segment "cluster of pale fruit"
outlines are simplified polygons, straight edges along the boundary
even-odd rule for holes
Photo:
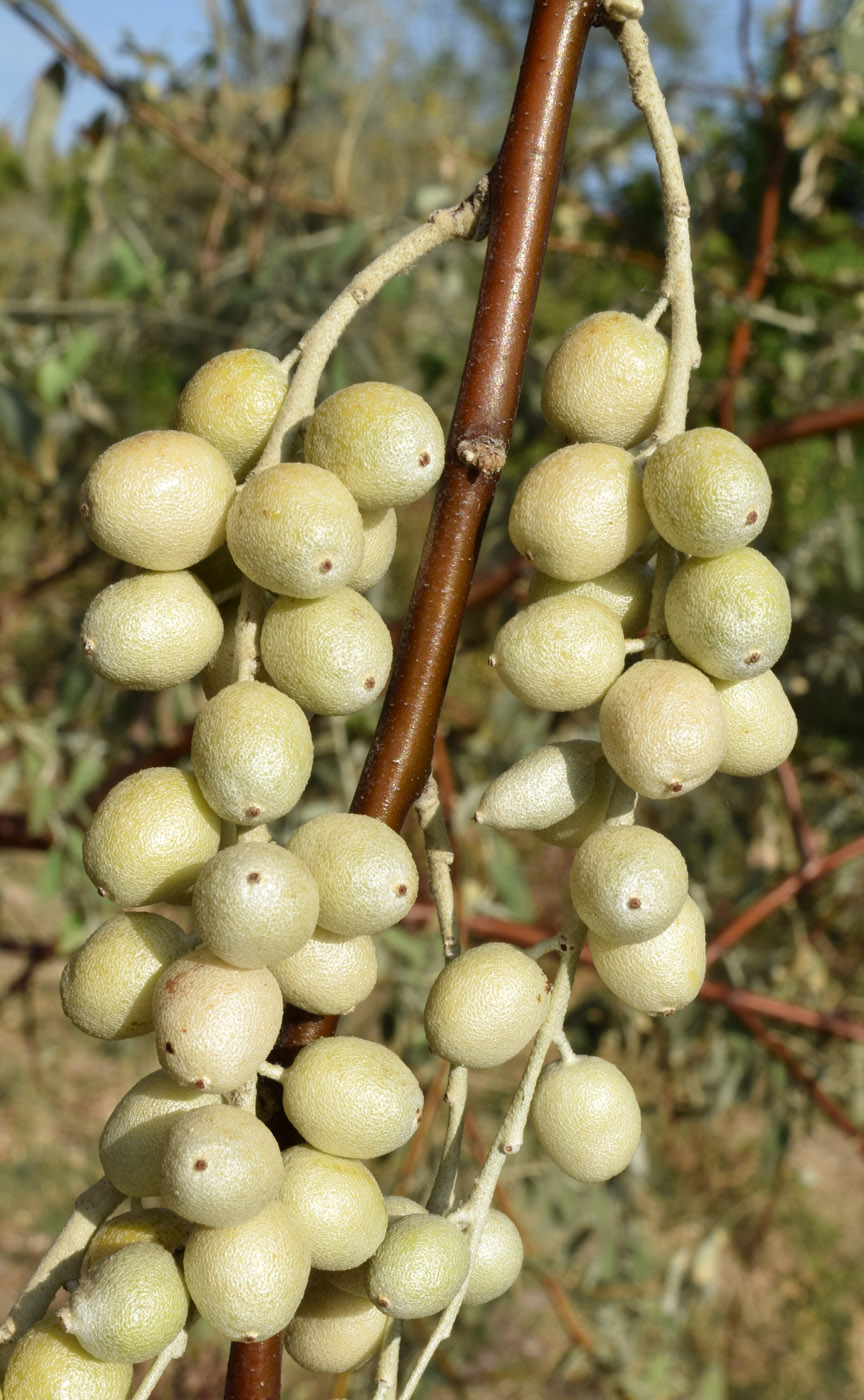
[[[532,829],[546,841],[575,850],[570,882],[573,906],[586,927],[594,964],[602,980],[625,1003],[649,1015],[669,1014],[695,998],[705,973],[705,921],[688,891],[688,870],[680,851],[660,833],[633,823],[625,790],[652,799],[678,798],[717,772],[749,777],[767,772],[788,756],[798,733],[794,713],[772,667],[786,645],[791,623],[789,592],[778,570],[750,545],[765,524],[772,492],[760,459],[737,436],[709,427],[686,431],[659,445],[641,469],[629,450],[648,439],[658,420],[668,368],[668,344],[658,330],[623,312],[602,312],[587,318],[566,335],[547,365],[542,402],[547,421],[570,441],[530,469],[517,491],[508,524],[513,543],[535,566],[525,608],[500,628],[490,660],[507,687],[526,704],[556,712],[599,705],[599,741],[575,740],[542,746],[496,779],[481,802],[476,819],[502,829]],[[649,620],[656,536],[687,557],[679,563],[666,592],[664,635],[645,639],[654,655],[625,669],[625,658]]]

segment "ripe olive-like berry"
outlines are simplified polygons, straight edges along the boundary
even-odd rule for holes
[[[86,1352],[77,1339],[67,1334],[56,1315],[35,1324],[23,1334],[12,1353],[3,1383],[3,1400],[128,1400],[133,1380],[133,1364],[126,1362],[113,1363],[101,1361]]]
[[[600,736],[606,758],[624,782],[641,795],[654,798],[678,797],[706,781],[717,769],[725,751],[727,735],[722,704],[709,679],[693,667],[677,661],[642,660],[625,672],[610,689],[600,708],[599,721]]]
[[[431,1051],[452,1063],[474,1068],[500,1066],[521,1050],[540,1028],[547,1011],[551,987],[542,969],[526,954],[506,943],[488,943],[471,949],[448,961],[434,982],[428,996],[424,1016],[425,1032]]]
[[[530,579],[525,601],[529,605],[551,596],[567,593],[590,598],[609,607],[621,623],[625,636],[632,637],[638,634],[646,624],[649,615],[653,576],[647,565],[634,559],[629,559],[603,575],[577,583],[565,581],[536,570]]]
[[[596,766],[602,752],[596,742],[584,740],[572,740],[546,745],[527,755],[496,778],[486,791],[475,814],[475,821],[504,830],[532,830],[549,825],[571,814],[590,796],[594,783]]]
[[[668,631],[675,646],[688,660],[714,678],[732,680],[754,677],[773,666],[783,652],[791,629],[791,609],[788,588],[780,572],[759,552],[748,547],[711,559],[690,558],[681,565],[668,588],[665,605]]]
[[[194,725],[191,746],[191,764],[206,801],[223,820],[251,827],[278,819],[293,808],[305,789],[311,773],[314,749],[308,721],[297,703],[274,687],[252,680],[232,683],[210,699],[201,710]]]
[[[281,1023],[283,1004],[278,985],[267,968],[240,969],[228,965],[202,946],[176,960],[161,977],[154,991],[153,1008],[156,1049],[161,1065],[180,1083],[225,1094],[241,1087],[255,1074],[275,1042]]]
[[[548,423],[570,441],[611,443],[627,449],[647,438],[657,425],[668,369],[669,347],[664,335],[629,313],[611,310],[592,314],[570,330],[552,355],[544,376],[541,400],[542,412]]]
[[[589,932],[588,941],[595,967],[604,984],[626,1004],[650,1016],[667,1015],[690,1003],[698,993],[704,979],[706,964],[705,923],[698,906],[688,895],[677,916],[664,931],[643,942],[626,944],[606,940],[599,933]]]
[[[320,404],[306,427],[305,457],[334,473],[347,486],[363,510],[372,510],[407,504],[420,498],[438,481],[444,466],[444,436],[436,415],[420,396],[399,386],[378,382],[366,382],[340,389]]]
[[[341,1036],[305,1045],[284,1077],[284,1111],[310,1146],[339,1157],[373,1158],[399,1148],[417,1131],[424,1099],[418,1080],[404,1062],[387,1047],[355,1037]]]
[[[180,1269],[170,1253],[158,1243],[141,1242],[128,1244],[92,1267],[73,1294],[70,1302],[59,1314],[63,1327],[78,1339],[87,1352],[103,1361],[137,1363],[153,1357],[175,1337],[185,1323],[189,1307],[189,1297]]]
[[[626,451],[602,442],[590,442],[561,448],[534,466],[520,482],[509,517],[508,528],[513,545],[543,572],[561,580],[577,582],[593,579],[621,565],[640,545],[651,525],[642,500],[642,485],[635,461]]]
[[[394,555],[397,539],[397,520],[395,510],[391,508],[361,511],[364,540],[362,557],[354,573],[346,582],[349,587],[362,594],[368,592],[386,573]]]
[[[281,1153],[277,1141],[265,1124],[243,1109],[222,1103],[194,1109],[170,1125],[164,1138],[161,1171],[161,1193],[166,1205],[189,1221],[221,1228],[250,1218],[279,1196],[282,1183]]]
[[[153,913],[131,912],[119,914],[102,924],[71,957],[61,976],[60,991],[64,1012],[80,1030],[101,1039],[118,1040],[145,1034],[153,1029],[152,997],[155,984],[165,967],[192,946],[189,936],[173,921]]]
[[[715,680],[714,684],[722,703],[727,726],[728,740],[718,771],[737,776],[753,777],[768,772],[788,757],[795,743],[798,728],[796,716],[780,682],[772,670],[768,670],[753,678],[736,681]]]
[[[687,895],[688,875],[686,863],[678,848],[660,833],[642,826],[616,826],[608,825],[587,838],[578,850],[571,869],[570,888],[574,907],[589,929],[614,942],[637,943],[662,932],[679,913]]]
[[[185,386],[175,411],[174,426],[205,438],[221,451],[237,479],[242,480],[261,454],[283,402],[288,385],[289,373],[274,356],[258,349],[240,348],[222,353],[204,364]]]
[[[312,1372],[340,1374],[356,1369],[374,1356],[379,1348],[387,1322],[386,1316],[367,1298],[351,1296],[320,1275],[313,1275],[301,1303],[286,1330],[284,1344],[286,1352],[297,1364]]]
[[[498,1210],[491,1209],[483,1225],[475,1256],[471,1266],[463,1302],[468,1305],[484,1304],[500,1296],[512,1286],[521,1271],[524,1255],[522,1240],[517,1228],[511,1219]]]
[[[354,1296],[369,1301],[368,1284],[368,1271],[364,1264],[350,1269],[338,1271],[324,1271],[324,1277],[336,1287]],[[412,1199],[404,1196],[392,1195],[383,1197],[388,1222],[409,1215],[424,1215],[429,1213],[425,1207]]]
[[[293,833],[286,847],[309,867],[317,883],[320,897],[319,926],[345,937],[376,934],[393,926],[412,908],[417,896],[419,873],[405,839],[379,819],[359,814],[325,813],[306,822]]]
[[[371,993],[377,981],[377,957],[373,939],[368,935],[346,938],[319,928],[297,952],[269,965],[285,1001],[317,1015],[342,1015],[352,1010]]]
[[[116,784],[99,804],[83,842],[83,867],[99,892],[128,908],[162,901],[181,904],[190,902],[193,884],[204,865],[216,854],[220,844],[221,822],[207,805],[193,776],[173,768],[148,768],[133,774]]]
[[[600,700],[624,668],[625,642],[620,621],[607,607],[588,598],[564,595],[537,602],[513,616],[498,632],[489,661],[497,670],[508,689],[525,703],[536,708],[557,711],[585,708]]]
[[[220,452],[205,439],[186,432],[155,430],[144,432],[107,448],[91,467],[81,490],[81,512],[89,537],[108,554],[148,570],[181,570],[197,563],[224,544],[226,519],[236,488],[232,471]]]
[[[621,1071],[609,1062],[594,1056],[579,1056],[573,1061],[557,1061],[545,1066],[539,1078],[531,1109],[531,1120],[541,1145],[554,1162],[571,1178],[585,1183],[606,1181],[623,1171],[631,1161],[641,1138],[641,1115],[633,1089]]]
[[[312,464],[281,463],[251,477],[239,492],[227,518],[227,541],[233,558],[248,577],[271,592],[299,598],[318,598],[330,593],[348,582],[361,562],[364,538],[361,514],[350,491],[333,475]]]
[[[278,598],[265,615],[261,637],[262,659],[273,683],[311,714],[350,715],[368,706],[382,693],[390,674],[393,651],[389,630],[378,612],[360,594],[346,587],[322,599]]]
[[[238,968],[262,967],[291,957],[312,937],[317,924],[319,901],[317,886],[306,864],[276,843],[246,842],[223,849],[205,866],[196,880],[192,903],[193,921],[203,943],[220,959]]]
[[[184,1255],[184,1274],[191,1297],[205,1321],[223,1336],[233,1341],[263,1340],[284,1329],[301,1301],[308,1281],[310,1265],[310,1249],[294,1213],[278,1199],[250,1219],[221,1229],[198,1224],[191,1232]]]
[[[188,571],[143,573],[107,586],[95,597],[84,617],[80,638],[85,659],[97,675],[117,685],[136,690],[161,690],[192,678],[212,659],[223,637],[223,620],[206,586]]]
[[[358,1161],[329,1154],[304,1146],[295,1146],[284,1152],[281,1198],[297,1216],[309,1241],[313,1269],[344,1270],[356,1267],[369,1258],[384,1238],[388,1217],[381,1190],[368,1168]]]
[[[182,1252],[191,1229],[191,1223],[161,1206],[128,1211],[113,1217],[99,1228],[92,1237],[86,1249],[82,1263],[82,1277],[104,1259],[130,1244],[137,1243],[158,1244],[172,1255]]]
[[[704,427],[686,431],[661,444],[646,462],[643,485],[645,504],[657,532],[677,549],[700,558],[718,556],[750,544],[765,526],[771,502],[771,485],[764,467],[757,455],[737,436],[720,428]]]
[[[470,1268],[470,1250],[466,1235],[452,1222],[439,1215],[412,1214],[391,1221],[383,1241],[367,1266],[367,1285],[370,1298],[380,1310],[390,1316],[406,1319],[431,1316],[446,1307],[464,1282]]]
[[[219,1094],[202,1092],[179,1084],[161,1069],[139,1080],[119,1102],[106,1122],[99,1142],[99,1156],[105,1176],[116,1188],[131,1198],[160,1195],[161,1190],[161,1155],[166,1131],[176,1119],[198,1106],[219,1103]]]
[[[545,827],[538,828],[536,834],[545,842],[563,849],[576,850],[588,836],[599,829],[605,820],[617,776],[604,757],[596,765],[594,781],[590,794],[572,813]]]

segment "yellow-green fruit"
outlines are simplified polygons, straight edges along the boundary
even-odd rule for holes
[[[468,1305],[484,1304],[500,1296],[512,1286],[521,1271],[524,1253],[521,1237],[517,1228],[511,1219],[499,1211],[491,1209],[483,1225],[474,1259],[471,1266],[463,1302]]]
[[[286,848],[309,867],[318,885],[320,900],[319,923],[321,927],[344,937],[375,934],[394,926],[412,908],[417,896],[419,875],[409,848],[403,838],[379,819],[359,814],[327,813],[306,822],[292,834]]]
[[[182,904],[190,901],[193,885],[202,867],[218,852],[222,823],[205,802],[194,777],[174,768],[147,768],[116,783],[97,808],[83,843],[84,868],[99,892],[128,908],[162,901]]]
[[[106,449],[91,467],[81,490],[81,512],[88,534],[106,553],[148,570],[181,570],[195,564],[214,552],[225,540],[225,522],[236,488],[231,469],[220,452],[201,436],[169,430],[153,430],[131,437]]]
[[[438,1215],[412,1214],[390,1221],[384,1240],[368,1264],[367,1283],[370,1298],[380,1310],[390,1316],[405,1319],[431,1316],[446,1307],[464,1282],[470,1268],[470,1250],[466,1235],[452,1222]]]
[[[153,995],[153,1011],[156,1048],[161,1065],[180,1083],[225,1094],[241,1087],[255,1074],[274,1044],[281,1025],[283,1002],[277,983],[267,968],[241,969],[230,966],[202,946],[176,960],[160,978]]]
[[[161,1193],[166,1205],[191,1222],[222,1228],[249,1219],[279,1196],[282,1183],[282,1161],[278,1143],[266,1125],[246,1110],[223,1103],[194,1109],[170,1125],[164,1139],[161,1170]]]
[[[219,1103],[219,1095],[180,1085],[161,1069],[143,1078],[122,1098],[110,1115],[100,1138],[99,1154],[104,1174],[111,1184],[131,1198],[159,1195],[161,1190],[161,1155],[166,1131],[176,1119],[198,1106]]]
[[[688,874],[684,858],[674,844],[659,833],[643,826],[616,826],[608,825],[587,838],[575,856],[570,877],[571,896],[576,911],[589,929],[614,942],[639,943],[660,933],[677,917],[687,896]]]
[[[213,594],[242,585],[243,575],[230,554],[225,542],[217,550],[194,566],[193,571]],[[236,610],[236,600],[234,605]]]
[[[351,1269],[339,1271],[327,1271],[322,1275],[337,1288],[353,1296],[369,1301],[367,1282],[368,1271],[364,1263]],[[408,1215],[428,1215],[426,1208],[413,1200],[404,1196],[391,1195],[383,1197],[388,1221]]]
[[[621,565],[642,542],[651,525],[643,503],[641,482],[634,458],[620,448],[593,441],[559,449],[533,467],[521,481],[507,522],[511,540],[517,549],[546,574],[575,583],[596,578]]]
[[[766,670],[756,677],[737,681],[715,680],[714,684],[722,702],[729,740],[718,770],[736,776],[752,777],[769,772],[789,756],[797,736],[797,719],[781,684],[772,670]]]
[[[595,967],[604,984],[626,1004],[648,1015],[667,1015],[690,1003],[695,998],[704,979],[706,966],[705,924],[698,906],[688,895],[677,916],[664,931],[650,939],[636,944],[622,944],[607,940],[593,931],[589,932],[588,941]]]
[[[106,1258],[128,1245],[135,1243],[148,1243],[160,1245],[171,1254],[177,1254],[184,1248],[192,1224],[171,1211],[160,1207],[153,1207],[138,1210],[130,1210],[112,1218],[99,1228],[91,1238],[86,1250],[82,1264],[82,1276]]]
[[[620,620],[625,636],[632,637],[638,634],[647,623],[650,606],[653,576],[648,566],[634,559],[628,559],[617,567],[598,577],[575,583],[555,578],[536,569],[530,580],[525,600],[527,606],[546,598],[566,593],[591,598],[608,607]]]
[[[726,748],[727,734],[722,704],[710,680],[694,667],[676,661],[642,660],[630,668],[612,685],[601,706],[599,716],[600,737],[607,760],[620,778],[642,796],[661,799],[680,796],[706,781],[718,768]]]
[[[189,1297],[179,1266],[168,1251],[157,1243],[141,1242],[127,1245],[92,1267],[59,1315],[64,1328],[77,1338],[90,1354],[105,1362],[141,1362],[154,1356],[173,1339],[185,1324],[189,1307]]]
[[[369,1170],[361,1162],[329,1154],[304,1146],[297,1146],[284,1151],[281,1198],[297,1216],[310,1243],[312,1268],[334,1270],[354,1268],[369,1258],[384,1238],[388,1217],[380,1188]]]
[[[387,1323],[386,1316],[367,1299],[349,1295],[322,1277],[313,1275],[303,1299],[286,1330],[284,1342],[286,1352],[296,1363],[313,1372],[339,1374],[354,1370],[372,1358],[378,1351]]]
[[[101,1361],[88,1354],[76,1339],[65,1333],[58,1318],[52,1317],[33,1325],[19,1340],[12,1354],[3,1384],[3,1400],[127,1400],[132,1388],[133,1368],[129,1362],[114,1363]]]
[[[296,700],[309,714],[350,715],[370,705],[383,691],[390,673],[393,651],[389,630],[379,614],[366,599],[352,589],[343,588],[323,599],[278,598],[267,612],[262,629],[261,646],[264,665],[275,686]]]
[[[607,607],[588,598],[564,595],[537,602],[512,617],[498,632],[489,664],[495,667],[508,689],[525,703],[536,708],[559,711],[585,708],[600,700],[624,668],[625,642],[620,621]]]
[[[202,670],[199,677],[205,696],[210,699],[220,690],[234,682],[237,673],[236,668],[237,653],[236,648],[236,627],[239,609],[239,599],[235,598],[220,607],[220,615],[223,625],[222,638],[217,649],[207,664]]]
[[[184,1254],[184,1270],[187,1287],[202,1317],[219,1333],[232,1341],[263,1340],[281,1331],[294,1315],[307,1285],[310,1266],[310,1249],[293,1212],[277,1199],[251,1219],[222,1229],[199,1225],[192,1230]]]
[[[140,690],[161,690],[192,678],[212,659],[223,636],[223,621],[206,587],[194,574],[183,571],[143,573],[108,586],[95,596],[82,622],[81,643],[86,661],[99,676],[119,686]]]
[[[667,376],[670,347],[662,334],[631,314],[612,310],[592,314],[570,330],[552,355],[544,376],[541,401],[542,412],[548,423],[570,441],[606,442],[627,448],[646,439],[656,426]]]
[[[285,1001],[317,1015],[342,1015],[352,1010],[372,992],[377,980],[377,958],[373,939],[368,935],[346,938],[319,928],[296,953],[269,965]]]
[[[594,781],[590,794],[572,813],[545,827],[538,828],[536,834],[545,842],[565,849],[576,850],[586,838],[601,827],[605,819],[617,777],[604,757],[596,763]]]
[[[361,512],[364,539],[362,556],[354,574],[346,581],[348,586],[362,594],[367,592],[386,574],[393,557],[397,540],[397,520],[395,511],[391,507]]]
[[[72,956],[61,975],[60,991],[64,1012],[79,1029],[95,1037],[114,1040],[142,1035],[153,1029],[152,996],[155,984],[165,967],[191,947],[191,939],[176,923],[157,914],[132,912],[117,915],[100,926]]]
[[[376,381],[347,386],[320,403],[306,428],[305,447],[306,461],[318,463],[341,479],[364,510],[384,509],[418,500],[438,481],[444,466],[444,435],[435,413],[419,395],[397,386]]]
[[[771,501],[771,486],[765,469],[757,455],[736,435],[716,427],[703,427],[684,432],[661,444],[646,463],[643,486],[645,503],[656,531],[678,550],[699,557],[718,556],[750,544],[765,525]]]
[[[196,881],[192,903],[193,923],[203,942],[218,957],[238,968],[262,967],[293,956],[311,939],[317,924],[319,897],[314,878],[303,862],[277,844],[254,842],[241,843],[221,850],[203,870]]]
[[[572,1061],[555,1061],[541,1071],[531,1109],[531,1120],[541,1145],[554,1162],[572,1179],[586,1183],[606,1181],[623,1171],[631,1161],[641,1138],[641,1115],[633,1089],[623,1074],[609,1062],[594,1056],[578,1056]]]
[[[424,1097],[413,1071],[387,1047],[355,1037],[341,1036],[305,1045],[285,1075],[283,1096],[285,1112],[305,1140],[319,1150],[336,1156],[367,1159],[379,1156],[403,1146],[418,1128]]]
[[[449,1062],[471,1068],[486,1068],[501,1065],[521,1050],[540,1028],[548,1008],[551,986],[537,962],[509,944],[490,943],[470,949],[447,963],[434,982],[428,996],[424,1016],[425,1032],[431,1051]]]
[[[208,700],[194,724],[191,746],[191,763],[205,800],[223,820],[249,826],[272,822],[293,809],[308,784],[315,752],[308,721],[297,703],[276,688],[253,680],[233,683]]]
[[[335,476],[312,464],[281,463],[251,477],[238,494],[227,518],[227,540],[232,556],[249,579],[272,592],[299,598],[318,598],[337,590],[353,576],[362,558],[364,539],[361,515],[353,496]]]
[[[221,451],[238,481],[242,480],[261,454],[283,402],[288,385],[289,373],[276,358],[266,352],[250,348],[240,348],[223,353],[205,363],[185,386],[175,411],[174,426],[205,438]]]
[[[600,745],[592,741],[572,740],[546,745],[527,755],[493,781],[484,794],[475,814],[475,821],[504,830],[533,830],[550,825],[570,815],[589,798],[594,784],[597,762],[601,755]]]
[[[748,547],[711,559],[690,558],[681,565],[668,588],[665,604],[666,620],[670,638],[681,654],[712,677],[727,680],[750,678],[772,667],[785,649],[791,627],[791,609],[788,588],[780,572],[759,552]]]

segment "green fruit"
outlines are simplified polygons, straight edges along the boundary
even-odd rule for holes
[[[112,1218],[99,1228],[91,1238],[86,1250],[82,1264],[82,1278],[100,1262],[129,1244],[138,1243],[158,1244],[172,1255],[182,1252],[192,1225],[171,1211],[163,1208],[152,1207],[147,1209],[130,1210]]]
[[[369,1301],[367,1278],[368,1271],[364,1264],[350,1269],[338,1271],[326,1271],[323,1275],[329,1283],[352,1296]],[[388,1222],[409,1215],[428,1215],[426,1208],[415,1201],[404,1196],[392,1195],[383,1197],[387,1216]]]
[[[334,473],[347,486],[363,510],[379,510],[412,502],[424,495],[438,481],[444,466],[444,436],[435,413],[418,395],[397,386],[378,382],[354,384],[336,392],[319,405],[306,427],[305,458]]]
[[[201,367],[183,389],[175,414],[174,426],[207,439],[223,454],[236,478],[241,481],[260,456],[284,400],[288,385],[289,373],[276,358],[264,351],[241,347],[216,356]]]
[[[693,667],[677,661],[641,660],[625,672],[610,689],[601,706],[599,716],[600,739],[607,759],[620,778],[640,795],[655,798],[679,797],[707,780],[716,771],[725,751],[727,736],[723,707],[709,679]]]
[[[514,546],[540,570],[558,579],[579,582],[593,579],[621,565],[643,541],[651,525],[642,500],[642,486],[634,458],[621,449],[604,443],[591,442],[560,449],[534,466],[520,482],[509,517],[509,533]]]
[[[194,724],[191,746],[191,763],[205,800],[223,820],[250,826],[268,823],[285,815],[296,805],[306,788],[312,769],[314,749],[308,721],[296,702],[272,686],[255,681],[243,681],[228,685],[206,703]]]
[[[76,1339],[65,1333],[58,1318],[52,1317],[33,1325],[19,1340],[12,1354],[3,1384],[3,1400],[128,1400],[133,1382],[133,1367],[129,1362],[114,1363],[101,1361],[88,1354]]]
[[[145,1034],[153,1029],[152,997],[155,984],[165,967],[192,946],[189,936],[173,921],[152,913],[130,912],[117,915],[101,925],[71,957],[61,976],[60,991],[64,1012],[80,1030],[98,1038],[116,1040]]]
[[[487,1068],[501,1065],[518,1053],[538,1031],[547,1013],[551,986],[540,966],[526,954],[506,943],[489,943],[471,949],[448,961],[434,982],[427,999],[423,1024],[431,1051],[449,1062],[471,1068]]]
[[[368,601],[350,588],[343,588],[323,599],[278,598],[265,616],[261,637],[262,658],[274,685],[294,699],[309,714],[350,715],[370,705],[382,693],[390,673],[393,651],[389,630],[383,620]]]
[[[282,1160],[278,1143],[268,1128],[251,1113],[224,1103],[195,1108],[170,1125],[164,1138],[161,1169],[161,1193],[166,1205],[191,1222],[223,1228],[253,1217],[279,1196],[282,1184]]]
[[[227,523],[227,540],[232,556],[249,579],[272,592],[299,598],[317,598],[332,593],[348,582],[358,568],[363,554],[364,538],[361,514],[350,492],[333,475],[316,466],[296,463],[281,463],[255,475],[243,486],[229,512]]]
[[[772,667],[785,649],[791,627],[791,609],[788,588],[780,572],[755,549],[740,549],[713,559],[687,559],[675,574],[667,592],[665,606],[669,636],[682,655],[712,677],[727,680],[750,678]]]
[[[217,853],[222,825],[204,800],[193,776],[172,768],[146,768],[120,781],[110,790],[97,809],[83,843],[84,869],[98,890],[126,908],[158,902],[189,903],[196,878],[205,864]]]
[[[500,1296],[512,1286],[521,1271],[524,1255],[521,1236],[513,1221],[498,1210],[492,1209],[484,1222],[471,1268],[463,1301],[467,1306],[484,1304]]]
[[[550,597],[566,593],[591,598],[607,606],[619,619],[626,637],[635,637],[645,626],[649,616],[653,577],[647,565],[630,558],[609,572],[598,577],[577,583],[568,582],[535,570],[531,577],[525,599],[526,606]]]
[[[698,905],[688,896],[677,916],[664,931],[645,941],[625,944],[607,940],[592,930],[587,937],[595,967],[604,984],[626,1004],[650,1016],[667,1015],[692,1002],[704,980],[706,964],[705,925]]]
[[[575,856],[570,877],[571,896],[576,911],[589,929],[616,943],[639,943],[662,932],[679,913],[687,895],[688,873],[684,858],[673,843],[659,833],[640,826],[606,826],[586,839]]]
[[[726,721],[728,740],[718,771],[737,776],[751,777],[769,772],[789,756],[797,736],[797,720],[780,682],[772,670],[768,670],[755,677],[738,681],[714,680],[714,685],[720,697]]]
[[[475,814],[475,821],[504,830],[533,830],[550,825],[570,815],[588,799],[594,785],[597,763],[601,756],[600,745],[588,740],[572,740],[543,746],[527,755],[493,781],[484,794]]]
[[[99,1154],[104,1174],[110,1183],[131,1198],[160,1195],[161,1190],[161,1155],[166,1132],[175,1120],[192,1109],[219,1102],[218,1094],[201,1092],[180,1084],[160,1069],[141,1079],[120,1101],[110,1115],[100,1138]]]
[[[572,813],[545,827],[538,828],[536,834],[545,842],[565,849],[576,850],[586,838],[601,827],[605,819],[617,777],[605,758],[601,757],[595,767],[595,778],[590,794]]]
[[[369,1170],[361,1162],[329,1154],[304,1146],[297,1146],[284,1151],[281,1198],[297,1217],[310,1244],[312,1267],[317,1269],[344,1270],[356,1267],[369,1258],[384,1238],[387,1227],[387,1212],[380,1188]]]
[[[89,537],[108,554],[148,570],[182,570],[201,561],[224,544],[227,514],[236,490],[231,470],[221,453],[202,438],[183,432],[157,430],[139,434],[107,448],[91,467],[81,490],[81,512]]]
[[[625,658],[624,637],[620,622],[608,608],[588,598],[564,595],[539,601],[514,616],[498,631],[489,663],[496,667],[506,687],[521,700],[534,708],[561,711],[584,708],[599,701],[622,671]]]
[[[319,925],[330,932],[348,938],[379,933],[398,923],[412,907],[417,897],[419,874],[409,848],[403,838],[377,818],[358,814],[326,813],[307,821],[293,833],[286,848],[309,867],[317,883],[320,898]]]
[[[771,487],[766,471],[757,455],[733,434],[719,428],[705,427],[684,432],[660,445],[646,463],[643,485],[645,504],[657,532],[675,548],[692,556],[717,557],[750,544],[764,527],[771,504]]]
[[[284,1078],[284,1111],[305,1140],[312,1146],[338,1157],[373,1158],[392,1151],[406,1143],[419,1124],[423,1103],[423,1094],[413,1072],[388,1047],[353,1037],[343,1036],[314,1042],[302,1048]]]
[[[665,386],[669,359],[669,346],[662,334],[631,314],[609,310],[589,316],[569,331],[552,356],[545,373],[541,401],[542,411],[549,425],[570,441],[610,443],[626,448],[647,439],[657,424]]]
[[[87,1352],[105,1362],[141,1362],[153,1357],[174,1338],[185,1324],[189,1307],[189,1296],[178,1265],[167,1250],[157,1243],[142,1242],[128,1244],[92,1266],[59,1316],[66,1330],[77,1338]]]
[[[377,959],[374,942],[368,935],[346,938],[319,928],[298,951],[277,962],[270,962],[270,968],[286,1002],[317,1015],[342,1015],[352,1010],[372,992],[377,980]]]
[[[319,900],[315,879],[302,861],[275,843],[262,844],[248,841],[222,850],[203,868],[195,884],[192,903],[193,923],[203,942],[215,956],[238,968],[262,967],[294,955],[313,937],[317,923]]]
[[[370,1298],[380,1310],[390,1316],[405,1319],[431,1316],[445,1308],[465,1281],[470,1267],[470,1250],[466,1235],[452,1222],[438,1215],[412,1214],[391,1221],[383,1241],[367,1266],[367,1284]]]
[[[95,596],[82,622],[81,643],[86,661],[99,676],[115,684],[137,690],[161,690],[192,678],[212,659],[222,639],[224,622],[206,587],[194,574],[183,571],[143,573],[108,586]]]
[[[641,1138],[641,1114],[632,1088],[622,1073],[609,1062],[594,1056],[578,1056],[572,1061],[557,1061],[545,1066],[539,1078],[531,1109],[531,1120],[542,1147],[567,1176],[584,1183],[607,1181],[629,1165]]]
[[[296,1363],[313,1372],[339,1374],[356,1369],[375,1355],[382,1341],[387,1319],[368,1299],[352,1297],[320,1276],[312,1276],[302,1301],[286,1330],[284,1344],[286,1352]]]
[[[364,539],[362,556],[354,574],[347,581],[348,586],[360,594],[366,593],[387,573],[394,554],[397,540],[397,520],[395,510],[383,508],[361,512]]]

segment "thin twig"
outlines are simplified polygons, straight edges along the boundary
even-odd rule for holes
[[[172,1361],[180,1359],[184,1355],[188,1340],[188,1332],[192,1320],[191,1317],[186,1326],[180,1330],[173,1340],[165,1346],[153,1361],[138,1387],[133,1394],[130,1400],[148,1400],[162,1376]],[[192,1318],[197,1316],[193,1308]]]

